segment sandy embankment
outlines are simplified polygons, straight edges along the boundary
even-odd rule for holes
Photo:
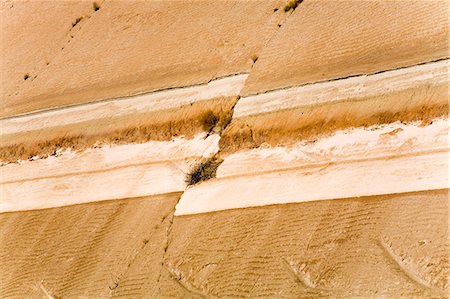
[[[401,298],[446,298],[449,290],[448,276],[450,272],[448,253],[448,189],[424,192],[278,205],[240,209],[176,217],[172,230],[173,239],[169,247],[161,289],[161,297],[195,297],[236,297],[240,296],[282,298],[376,297]],[[239,198],[243,201],[251,199],[242,194]],[[327,181],[321,181],[323,187]]]
[[[443,60],[438,62],[434,62],[393,70],[371,75],[364,75],[327,82],[311,84],[269,92],[254,96],[241,97],[235,107],[232,122],[222,134],[220,144],[223,152],[232,152],[244,148],[255,148],[266,142],[271,146],[284,145],[289,145],[300,140],[315,140],[317,136],[329,134],[337,130],[358,127],[366,127],[374,125],[391,123],[397,121],[407,122],[416,121],[430,122],[435,118],[448,116],[449,82],[448,70],[449,66],[449,60]]]
[[[256,5],[252,2],[236,0],[223,2],[209,1],[196,1],[189,3],[152,1],[148,2],[134,1],[97,1],[100,6],[98,11],[92,11],[92,2],[81,3],[64,2],[56,5],[52,2],[39,2],[31,5],[27,2],[16,2],[0,6],[2,32],[1,61],[1,93],[3,99],[0,111],[2,117],[49,108],[141,94],[147,92],[206,83],[212,80],[236,74],[248,73],[253,67],[252,56],[258,55],[282,22],[290,15],[281,10],[274,12],[275,7],[281,8],[283,1],[275,0],[265,1]],[[29,79],[23,80],[26,73],[30,75]],[[36,13],[43,18],[35,18]],[[73,26],[79,17],[80,21]]]
[[[6,212],[49,208],[98,201],[138,197],[184,191],[186,184],[186,176],[195,161],[217,153],[219,136],[212,135],[205,139],[205,134],[189,140],[181,139],[164,142],[149,142],[141,144],[122,145],[92,149],[79,153],[64,153],[60,156],[33,161],[26,161],[19,164],[11,164],[1,167],[0,187],[2,194],[0,205],[0,212]]]
[[[449,273],[447,231],[448,209],[448,190],[403,194],[268,206],[176,217],[172,220],[171,214],[180,194],[86,204],[50,209],[0,214],[0,261],[3,266],[0,272],[0,297],[46,297],[45,291],[55,297],[77,297],[81,296],[111,298],[116,297],[191,298],[251,296],[286,298],[369,297],[401,297],[444,298],[448,288],[447,278]]]
[[[377,127],[361,128],[338,132],[334,135],[309,142],[301,142],[291,148],[281,147],[256,149],[243,151],[227,156],[217,170],[217,178],[187,189],[177,206],[175,215],[193,214],[221,210],[275,204],[403,193],[449,188],[448,173],[449,148],[448,141],[448,119],[436,119],[429,125],[421,127],[419,123],[406,125],[398,123]]]
[[[1,49],[2,123],[1,151],[14,162],[17,158],[34,160],[0,167],[3,211],[0,215],[0,297],[140,297],[163,298],[246,297],[297,298],[338,297],[445,298],[449,291],[448,204],[448,6],[444,1],[416,2],[361,2],[304,1],[295,11],[284,12],[285,1],[266,1],[257,5],[251,1],[207,1],[187,3],[99,1],[100,9],[95,11],[86,4],[58,4],[54,10],[47,2],[33,5],[23,2],[0,2],[1,26],[6,29]],[[221,134],[221,163],[216,178],[189,188],[185,193],[184,172],[191,161],[218,151],[216,134],[203,140],[196,134],[206,131],[196,119],[208,111],[229,116],[235,107],[230,125],[211,130]],[[59,149],[67,147],[77,150],[93,149],[60,155]],[[36,57],[51,58],[47,61],[36,61]]]
[[[317,0],[319,1],[306,1],[290,16],[270,42],[263,50],[258,61],[254,66],[241,96],[247,96],[282,88],[345,78],[357,75],[370,74],[449,58],[448,44],[449,38],[448,17],[450,10],[447,1],[428,1],[424,2],[406,1],[368,1],[362,2]]]
[[[0,214],[0,265],[0,297],[5,298],[72,298],[76,297],[103,298],[113,297],[114,292],[125,280],[139,287],[139,291],[149,297],[156,292],[163,259],[168,243],[168,231],[171,225],[173,209],[179,198],[180,193],[157,196],[85,204],[59,208]],[[138,295],[132,290],[126,294],[130,297]]]
[[[205,114],[209,113],[217,118],[217,122],[210,125],[223,125],[231,118],[232,108],[245,81],[247,75],[238,75],[212,81],[206,84],[151,93],[135,97],[114,99],[100,102],[63,107],[0,119],[0,124],[2,131],[0,138],[0,160],[8,162],[14,162],[21,159],[28,159],[34,156],[45,156],[53,154],[56,150],[70,148],[76,150],[83,150],[96,146],[114,143],[124,144],[129,143],[141,143],[151,140],[166,141],[182,136],[189,138],[206,130],[203,119]]]

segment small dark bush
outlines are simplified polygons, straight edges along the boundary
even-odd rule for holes
[[[30,76],[27,72],[24,76],[24,80],[27,80]]]
[[[207,110],[200,115],[199,121],[202,127],[202,128],[205,132],[209,132],[215,127],[219,120],[219,117],[216,116],[212,110]]]
[[[296,9],[298,5],[303,1],[301,0],[289,0],[289,1],[286,5],[284,9],[285,12],[287,12],[291,10],[291,9],[294,10]]]
[[[75,27],[83,18],[84,17],[79,17],[73,22],[72,23],[72,27]]]
[[[223,160],[216,155],[209,158],[204,159],[195,165],[189,173],[187,173],[185,181],[189,186],[197,184],[203,181],[205,181],[215,177],[217,169]]]
[[[201,126],[203,131],[210,133],[216,133],[221,131],[228,125],[231,120],[232,115],[230,111],[223,111],[213,112],[212,110],[208,110],[200,114],[198,121]]]
[[[100,8],[99,4],[97,2],[93,2],[93,9],[94,11],[98,11]]]

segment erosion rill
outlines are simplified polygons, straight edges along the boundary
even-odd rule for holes
[[[1,47],[0,168],[0,298],[235,298],[239,297],[262,298],[448,298],[450,270],[448,232],[449,200],[449,10],[448,1],[239,1],[4,1],[0,2]]]

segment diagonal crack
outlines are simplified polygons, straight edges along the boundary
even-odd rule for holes
[[[174,207],[171,211],[171,212],[164,216],[161,222],[162,223],[168,219],[169,223],[169,224],[166,230],[166,237],[164,247],[164,251],[163,256],[161,261],[161,265],[158,277],[156,281],[156,284],[157,288],[155,288],[154,292],[152,295],[153,298],[156,298],[160,293],[161,295],[161,288],[160,283],[165,264],[166,264],[167,256],[167,252],[170,244],[171,238],[171,233],[173,224],[175,208],[179,201],[178,199],[177,203],[175,203]],[[181,199],[181,194],[180,197]]]
[[[284,11],[277,8],[274,12],[277,11],[281,11],[279,12],[285,14],[284,18],[280,19],[282,20],[277,23],[278,28],[275,30],[273,32],[268,38],[266,42],[264,44],[260,49],[259,53],[254,58],[252,57],[253,62],[252,69],[258,61],[260,59],[258,59],[260,55],[264,50],[271,42],[277,35],[280,31],[282,26],[286,23],[290,16],[295,13],[295,8],[292,12],[288,11]],[[302,4],[303,0],[302,0],[298,1],[294,1],[297,3],[297,6]]]
[[[100,4],[93,2],[93,9],[92,13],[85,16],[81,16],[77,18],[72,22],[72,26],[67,33],[63,40],[66,39],[65,44],[61,48],[58,54],[53,55],[51,59],[44,64],[43,66],[39,67],[33,71],[34,75],[27,73],[24,76],[24,81],[19,85],[15,91],[10,94],[16,96],[19,94],[20,90],[24,83],[30,79],[31,82],[38,77],[46,67],[50,65],[56,59],[61,56],[62,51],[67,47],[70,42],[75,36],[75,34],[79,32],[84,26],[82,21],[86,19],[90,20],[94,15],[100,8],[106,0],[102,0]],[[74,28],[78,28],[77,32],[73,32]]]

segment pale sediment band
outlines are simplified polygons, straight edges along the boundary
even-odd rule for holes
[[[166,142],[150,142],[142,144],[126,145],[93,149],[80,153],[64,153],[60,156],[33,161],[26,161],[21,164],[11,164],[1,167],[0,185],[1,191],[0,212],[6,212],[50,208],[99,201],[138,197],[183,191],[186,186],[185,179],[187,173],[195,160],[201,157],[208,157],[218,151],[219,135],[212,135],[205,139],[203,134],[191,140],[179,139]]]
[[[140,143],[151,141],[166,141],[183,136],[189,139],[202,132],[219,132],[230,121],[233,107],[247,75],[236,75],[213,81],[207,84],[183,88],[174,89],[151,93],[139,96],[111,100],[74,106],[56,108],[51,110],[0,119],[0,162],[9,163],[32,158],[34,156],[46,157],[61,149],[71,149],[75,151],[81,151],[100,145]]]
[[[185,215],[240,208],[277,204],[392,194],[449,188],[448,163],[449,154],[448,135],[448,119],[437,119],[429,126],[421,127],[417,123],[407,125],[396,123],[379,127],[363,128],[339,132],[333,136],[318,140],[313,143],[300,143],[290,149],[282,147],[249,150],[227,156],[217,170],[217,178],[187,189],[183,194],[176,208],[176,215]]]
[[[435,118],[448,116],[449,82],[448,69],[450,60],[443,60],[435,62],[429,63],[368,75],[358,76],[285,89],[247,97],[240,98],[234,109],[233,120],[222,135],[220,145],[222,152],[232,153],[242,149],[259,147],[266,142],[272,146],[281,145],[291,145],[299,140],[311,140],[339,130],[355,127],[367,127],[380,124],[386,124],[398,121],[408,122],[419,121],[428,122]]]
[[[440,61],[408,67],[377,73],[379,74],[355,76],[348,78],[334,80],[321,83],[308,84],[303,86],[288,88],[247,97],[241,98],[235,108],[233,118],[239,118],[271,112],[308,106],[320,105],[345,101],[357,101],[362,99],[373,98],[385,94],[394,93],[412,88],[416,88],[422,86],[435,86],[449,83],[448,69],[450,60],[442,60]]]
[[[46,129],[105,118],[118,118],[133,114],[173,109],[201,101],[216,98],[234,96],[238,95],[243,86],[248,75],[242,74],[218,79],[202,85],[181,88],[177,88],[130,97],[107,100],[99,102],[62,107],[15,116],[0,119],[0,126],[2,129],[2,135],[12,134],[27,131],[32,131],[42,129]]]

